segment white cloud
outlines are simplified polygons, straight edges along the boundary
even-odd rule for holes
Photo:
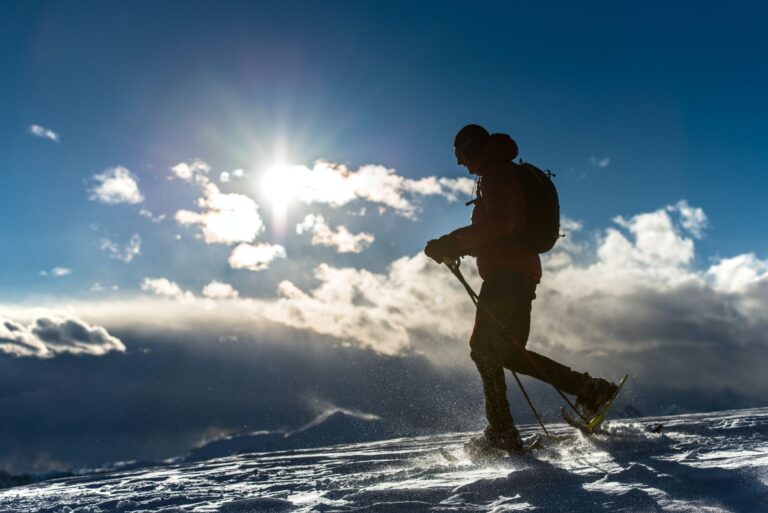
[[[580,231],[583,227],[583,222],[576,220],[563,216],[562,216],[560,221],[560,225],[561,229],[567,232],[573,232]]]
[[[703,231],[708,225],[708,220],[702,208],[698,208],[690,207],[685,200],[681,200],[676,205],[667,207],[671,212],[678,212],[681,216],[681,223],[682,227],[692,234],[696,238],[701,238],[703,235]]]
[[[29,128],[29,132],[33,135],[37,137],[45,138],[56,142],[60,142],[60,138],[59,134],[45,127],[38,125],[33,124]]]
[[[345,226],[341,225],[334,230],[329,227],[322,215],[318,215],[308,214],[301,223],[297,224],[296,229],[297,233],[301,234],[307,232],[312,233],[311,245],[321,245],[336,248],[338,253],[359,253],[374,241],[374,236],[369,233],[363,232],[356,234],[352,234]]]
[[[580,265],[549,265],[551,261],[564,254],[573,256],[572,249],[558,246],[546,260],[545,273],[537,294],[536,309],[546,314],[540,315],[537,331],[546,343],[581,351],[619,352],[624,351],[641,352],[656,347],[674,348],[690,344],[718,344],[716,351],[727,352],[729,344],[741,344],[759,339],[758,331],[767,328],[768,317],[758,305],[768,299],[768,263],[749,254],[721,260],[706,269],[694,269],[694,237],[700,237],[706,218],[701,209],[689,207],[684,201],[627,219],[616,217],[617,228],[608,228],[592,250],[591,260]]]
[[[245,176],[245,172],[242,168],[238,168],[231,171],[224,171],[220,173],[219,178],[220,182],[225,183],[231,182],[232,180],[237,178],[241,178]]]
[[[442,177],[438,180],[442,189],[438,194],[445,196],[450,201],[457,201],[460,196],[470,197],[472,195],[475,185],[475,181],[465,177],[461,177],[453,179],[444,177]]]
[[[89,289],[90,292],[96,292],[94,293],[102,292],[106,290],[99,282],[94,282],[92,286]]]
[[[210,299],[218,300],[237,299],[239,295],[238,291],[231,285],[226,283],[216,281],[212,281],[203,288],[202,295]]]
[[[222,171],[219,175],[219,181],[222,183],[228,183],[237,178],[241,178],[245,176],[245,172],[242,168],[238,168],[231,171]]]
[[[99,183],[90,189],[89,199],[106,204],[118,204],[122,203],[137,204],[143,202],[144,198],[141,193],[138,186],[137,179],[126,167],[118,166],[113,168],[109,168],[100,174],[94,175],[93,179]]]
[[[417,207],[413,202],[413,196],[439,195],[451,201],[457,200],[459,194],[470,195],[474,182],[468,178],[437,178],[432,176],[414,180],[399,175],[392,169],[379,165],[365,165],[353,171],[343,165],[319,161],[311,168],[302,165],[286,166],[271,170],[269,173],[280,175],[271,180],[269,174],[264,178],[268,189],[275,188],[269,185],[274,182],[282,187],[289,186],[291,195],[308,204],[319,203],[340,207],[356,200],[365,200],[393,210],[397,214],[412,219],[416,217]],[[283,195],[286,191],[267,191]]]
[[[224,194],[209,178],[210,166],[203,161],[197,159],[187,163],[179,163],[170,169],[178,177],[188,182],[196,184],[201,190],[204,196],[197,201],[200,211],[180,210],[174,215],[178,223],[185,225],[199,225],[202,237],[207,244],[219,243],[228,244],[239,242],[252,242],[265,226],[259,214],[258,205],[249,197],[242,194]],[[221,173],[222,182],[229,181],[229,174]]]
[[[141,246],[142,242],[141,237],[137,234],[133,234],[127,243],[122,248],[116,243],[106,238],[102,238],[100,242],[100,249],[107,252],[111,258],[119,260],[129,264],[136,256],[141,254]]]
[[[178,211],[175,216],[178,223],[185,225],[199,225],[203,238],[207,244],[217,243],[230,244],[238,242],[252,242],[263,229],[264,225],[259,213],[258,205],[249,197],[241,194],[222,194],[215,184],[209,182],[202,185],[204,196],[198,200],[199,212],[184,210]]]
[[[100,356],[112,351],[125,352],[125,347],[119,339],[109,334],[105,328],[91,325],[74,317],[48,316],[39,317],[28,323],[17,322],[0,314],[0,352],[19,357],[28,357],[49,358],[65,353]]]
[[[286,258],[285,247],[265,243],[253,244],[242,243],[235,247],[229,257],[228,262],[231,267],[237,269],[245,269],[253,271],[259,271],[267,269],[272,261],[277,258]]]
[[[64,267],[57,267],[52,268],[49,272],[48,270],[43,270],[38,273],[42,276],[48,276],[61,277],[66,276],[72,274],[72,270],[68,268]]]
[[[542,260],[542,264],[557,267],[556,263],[572,263],[574,257],[579,256],[587,249],[585,244],[576,240],[583,228],[583,223],[565,216],[561,216],[560,223],[560,228],[561,236],[558,240],[555,247],[556,251],[543,255]]]
[[[593,156],[591,157],[590,158],[590,163],[595,167],[601,169],[607,168],[610,164],[611,159],[609,157],[599,158]]]
[[[712,280],[714,288],[719,291],[736,294],[743,293],[761,283],[768,282],[768,261],[758,259],[752,252],[731,258],[722,259],[710,267],[707,273]]]
[[[164,277],[156,278],[145,277],[141,284],[141,290],[152,293],[152,294],[180,300],[194,300],[194,295],[188,291],[183,291],[177,283],[171,281]]]
[[[673,206],[653,212],[636,215],[627,220],[620,216],[614,217],[614,222],[629,232],[635,239],[632,243],[619,231],[613,228],[608,229],[598,253],[601,263],[617,270],[655,269],[666,279],[676,274],[679,269],[692,261],[694,254],[694,242],[675,229],[670,213],[676,212]]]
[[[183,180],[190,182],[207,182],[208,180],[206,175],[210,172],[211,168],[206,162],[199,159],[195,159],[189,162],[181,162],[170,168],[174,175]]]
[[[139,212],[141,216],[151,220],[152,222],[156,223],[160,222],[164,220],[166,216],[163,214],[155,215],[153,212],[146,208],[141,208]]]

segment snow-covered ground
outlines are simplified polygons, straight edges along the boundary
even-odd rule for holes
[[[576,433],[565,443],[548,445],[544,450],[493,464],[476,465],[467,460],[461,448],[469,434],[451,434],[265,453],[252,453],[52,480],[31,485],[0,490],[0,511],[80,512],[133,511],[199,512],[210,511],[235,512],[342,512],[351,511],[382,512],[535,511],[575,513],[605,511],[646,512],[738,512],[759,513],[768,511],[768,408],[612,422],[609,427],[611,435],[586,439]],[[438,449],[444,447],[459,460],[453,463],[441,455]],[[574,432],[561,424],[552,430],[557,433]],[[524,434],[533,435],[534,426],[525,428]],[[653,432],[658,423],[664,426],[660,433]]]

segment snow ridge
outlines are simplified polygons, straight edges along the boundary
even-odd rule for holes
[[[566,511],[574,513],[599,512],[763,512],[768,499],[768,408],[616,421],[606,425],[610,435],[586,438],[563,425],[550,426],[553,433],[571,433],[567,442],[546,444],[544,450],[492,464],[476,465],[467,460],[460,447],[470,434],[460,433],[267,452],[243,454],[83,476],[72,476],[0,491],[0,511],[38,511],[47,513],[140,511],[189,512],[262,512],[266,511],[317,512],[361,512]],[[459,459],[453,464],[439,454],[442,446]],[[524,428],[523,436],[534,436],[534,426]]]

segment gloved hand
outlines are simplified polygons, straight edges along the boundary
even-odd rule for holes
[[[436,239],[430,240],[427,244],[424,251],[426,255],[434,260],[438,263],[442,263],[444,259],[456,259],[464,255],[465,253],[462,249],[459,241],[456,237],[449,234]]]

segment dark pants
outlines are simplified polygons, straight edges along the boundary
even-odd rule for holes
[[[502,431],[512,426],[513,422],[506,396],[504,368],[533,377],[554,385],[564,392],[577,395],[583,385],[585,376],[547,357],[526,349],[530,328],[531,303],[535,297],[536,281],[516,271],[502,270],[493,273],[484,280],[479,296],[480,304],[477,310],[474,329],[470,340],[471,356],[480,373],[483,384],[487,420],[491,429]],[[507,327],[505,332],[485,309],[492,311],[493,316]]]

